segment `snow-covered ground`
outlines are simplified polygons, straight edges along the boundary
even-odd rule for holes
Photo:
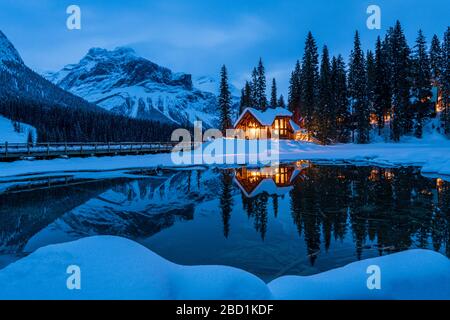
[[[37,136],[35,128],[29,125],[21,123],[17,123],[17,130],[15,129],[12,121],[4,117],[0,116],[0,144],[4,144],[5,142],[12,143],[28,143],[28,137],[30,131],[35,142]]]
[[[400,143],[376,143],[364,145],[352,144],[344,144],[328,146],[322,146],[310,143],[290,141],[279,141],[279,160],[283,162],[301,160],[322,160],[334,162],[347,162],[385,166],[413,165],[422,167],[422,173],[441,175],[443,179],[450,180],[450,144],[450,140],[437,134],[429,136],[425,139],[406,138]],[[176,166],[172,160],[171,154],[157,154],[155,155],[125,156],[62,159],[29,161],[20,161],[0,164],[0,177],[6,177],[15,175],[45,173],[65,171],[99,171],[153,167],[171,167]],[[236,158],[236,153],[228,153],[221,158]],[[220,145],[224,140],[218,139],[212,145]],[[198,160],[200,156],[193,154],[191,160]],[[250,142],[246,141],[247,147]]]
[[[183,266],[171,263],[142,246],[125,238],[106,236],[83,238],[73,242],[44,247],[0,271],[0,299],[435,299],[450,299],[450,260],[436,252],[424,250],[412,250],[352,263],[344,267],[308,277],[294,276],[285,276],[274,280],[267,285],[259,278],[245,271],[225,266]],[[66,283],[72,279],[66,271],[68,267],[74,265],[80,268],[80,290],[69,290]],[[380,289],[369,289],[367,284],[370,276],[367,271],[369,266],[379,266],[380,274]]]

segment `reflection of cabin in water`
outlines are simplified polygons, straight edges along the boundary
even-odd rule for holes
[[[279,108],[269,108],[265,111],[257,110],[253,108],[246,108],[235,123],[234,128],[239,130],[239,129],[244,131],[246,139],[267,139],[279,137],[279,139],[286,139],[307,140],[307,134],[305,130],[301,129],[299,125],[294,122],[292,113],[288,109],[277,107]]]
[[[251,198],[263,193],[266,193],[270,195],[283,195],[292,190],[294,184],[300,172],[300,170],[294,166],[281,166],[279,167],[249,168],[243,167],[236,170],[235,175],[235,181],[246,197]]]

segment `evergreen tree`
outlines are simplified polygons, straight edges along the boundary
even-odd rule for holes
[[[331,70],[328,50],[326,46],[324,46],[321,60],[318,93],[319,93],[318,102],[314,111],[313,118],[314,128],[317,134],[317,137],[321,143],[326,144],[330,142],[330,140],[334,138],[334,133],[335,127],[334,122],[335,116],[333,106],[332,88],[331,79]]]
[[[301,102],[301,93],[302,83],[301,72],[302,74],[300,62],[297,60],[294,71],[291,74],[289,89],[288,104],[288,108],[294,115],[294,119],[298,120],[300,116]]]
[[[415,126],[414,131],[415,137],[421,138],[423,131],[423,123],[425,118],[431,115],[432,111],[432,103],[430,99],[432,97],[431,84],[431,75],[430,60],[427,52],[426,41],[421,29],[419,31],[414,50],[412,75],[413,73],[412,91],[414,102]]]
[[[318,83],[319,79],[318,62],[318,53],[316,43],[311,32],[309,32],[305,44],[305,49],[302,62],[301,75],[301,80],[302,84],[301,89],[301,99],[302,105],[300,110],[300,114],[304,121],[304,125],[308,131],[313,131],[313,115],[318,102]]]
[[[258,95],[258,72],[256,68],[254,68],[252,72],[252,79],[250,85],[251,91],[250,89],[251,95],[251,99],[250,99],[252,107],[256,109],[259,109],[259,103],[258,105],[259,100]]]
[[[283,95],[280,95],[280,96],[277,103],[278,107],[285,108],[286,108],[286,107],[285,101]]]
[[[257,82],[256,89],[257,91],[256,96],[257,100],[256,102],[260,110],[264,111],[267,109],[268,101],[267,103],[266,90],[266,84],[265,69],[261,58],[260,58],[257,69]]]
[[[413,126],[413,115],[412,108],[410,108],[410,90],[411,86],[410,81],[411,70],[410,55],[410,50],[407,44],[400,22],[398,20],[395,26],[390,33],[389,38],[389,48],[390,70],[391,74],[390,78],[391,84],[392,103],[391,126],[391,138],[395,141],[399,141],[401,136],[402,135],[412,132]]]
[[[368,50],[366,56],[366,66],[367,88],[366,86],[367,101],[369,109],[370,114],[374,113],[375,109],[374,105],[375,103],[375,91],[376,75],[375,60],[374,55],[372,51]]]
[[[382,42],[379,36],[376,41],[375,58],[375,79],[373,91],[373,104],[374,112],[377,118],[378,135],[381,135],[381,131],[385,125],[385,116],[388,114],[391,107],[390,78],[388,57],[387,42],[382,43]]]
[[[356,32],[354,39],[354,47],[350,56],[350,61],[348,83],[348,89],[351,100],[351,105],[353,116],[355,122],[357,135],[357,143],[369,143],[369,108],[367,100],[366,88],[367,82],[365,62],[363,51],[362,51],[358,32]]]
[[[239,113],[241,114],[245,109],[246,108],[253,107],[252,100],[252,92],[250,83],[247,80],[244,87],[241,91],[241,95]]]
[[[430,60],[431,75],[433,82],[434,85],[437,86],[439,85],[440,81],[439,81],[441,73],[442,65],[442,59],[441,44],[439,39],[437,35],[434,35],[431,42],[430,50],[429,54]]]
[[[350,117],[347,84],[346,68],[344,60],[342,56],[339,54],[337,58],[333,58],[331,74],[331,82],[334,108],[336,115],[335,119],[336,135],[335,139],[339,142],[344,143],[349,142],[350,131],[349,127],[350,123]]]
[[[220,129],[224,135],[226,131],[231,127],[231,94],[229,89],[228,78],[227,70],[224,64],[221,69],[221,73],[220,90],[218,101],[219,101],[220,117]]]
[[[450,27],[448,27],[445,33],[442,48],[442,74],[441,78],[442,92],[442,105],[443,111],[441,117],[443,123],[444,129],[445,134],[450,135]]]
[[[277,99],[277,89],[276,80],[274,77],[272,81],[271,93],[270,106],[273,107],[277,107],[278,102]]]

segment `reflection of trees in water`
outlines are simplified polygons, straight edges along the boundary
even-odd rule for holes
[[[232,193],[232,179],[233,173],[229,170],[223,170],[221,174],[221,180],[220,201],[220,205],[222,213],[223,227],[224,236],[227,238],[229,234],[230,228],[229,224],[231,216],[232,208],[233,204]]]
[[[249,218],[254,218],[254,226],[257,232],[261,233],[261,238],[264,239],[266,234],[267,228],[268,203],[269,197],[268,193],[263,193],[251,198],[247,198],[242,192],[242,199],[243,207],[247,214]]]
[[[347,226],[350,226],[356,249],[356,254],[359,260],[369,241],[375,242],[380,254],[399,251],[412,247],[441,249],[445,245],[447,256],[449,256],[449,244],[450,196],[449,183],[441,182],[442,187],[436,188],[435,180],[425,178],[414,168],[377,169],[366,167],[335,167],[318,166],[305,169],[306,179],[299,181],[291,192],[291,213],[300,235],[303,233],[311,263],[313,263],[323,241],[325,249],[329,248],[332,239],[343,240],[347,232]]]

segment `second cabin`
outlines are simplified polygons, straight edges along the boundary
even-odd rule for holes
[[[235,129],[239,129],[244,131],[246,139],[269,139],[278,137],[280,139],[308,140],[306,131],[300,128],[293,120],[293,114],[288,110],[284,108],[269,108],[265,111],[257,110],[253,108],[246,108],[237,120],[234,126]]]

